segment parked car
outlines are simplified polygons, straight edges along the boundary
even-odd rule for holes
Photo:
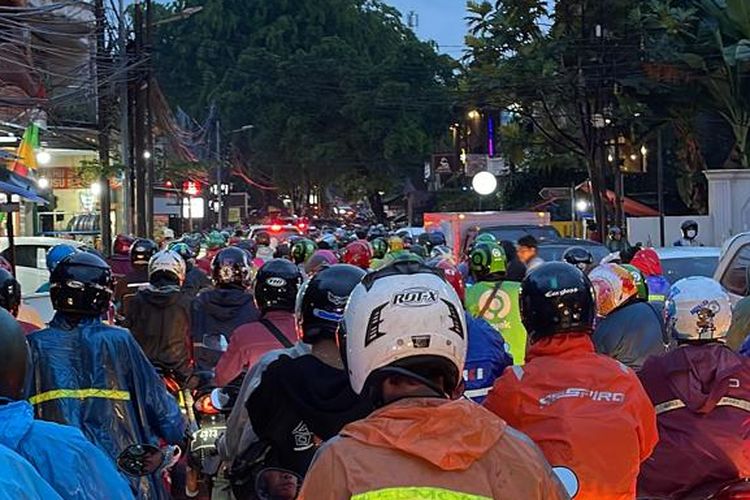
[[[500,226],[483,227],[478,234],[488,233],[493,234],[498,241],[506,240],[515,243],[521,238],[528,235],[534,236],[540,243],[545,242],[556,242],[561,240],[562,238],[556,228],[550,225],[504,225]]]
[[[720,249],[716,247],[666,247],[655,249],[661,260],[664,274],[668,281],[672,284],[685,277],[696,276],[713,277],[719,262]]]
[[[16,274],[24,295],[35,293],[38,288],[49,280],[49,272],[46,265],[46,253],[53,246],[64,243],[79,247],[83,246],[83,243],[73,240],[49,237],[18,237],[14,239],[15,246]],[[8,238],[0,238],[0,255],[9,260]]]
[[[721,249],[719,261],[713,277],[722,284],[729,294],[734,304],[747,294],[747,286],[746,275],[747,269],[750,264],[750,232],[745,232],[734,236],[725,242]]]
[[[270,224],[272,225],[256,225],[249,228],[248,238],[252,239],[260,232],[267,232],[272,240],[276,239],[276,244],[284,242],[294,236],[303,236],[303,232],[299,227],[292,225]]]
[[[603,258],[609,254],[609,250],[602,244],[588,240],[565,238],[561,238],[557,240],[542,240],[539,245],[538,250],[538,256],[546,262],[555,261],[560,261],[564,252],[570,247],[579,246],[588,249],[592,254],[596,263],[600,262]]]

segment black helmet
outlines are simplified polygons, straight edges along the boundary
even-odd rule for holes
[[[3,363],[0,367],[0,397],[16,400],[23,399],[24,388],[29,381],[27,377],[31,371],[29,351],[23,330],[17,321],[7,312],[0,309],[0,349],[3,354]]]
[[[431,250],[432,245],[431,240],[430,234],[425,232],[418,235],[416,243],[417,244],[427,249],[428,251]]]
[[[297,298],[295,309],[298,336],[303,342],[312,343],[321,339],[334,339],[335,335],[350,293],[366,274],[364,270],[348,264],[335,264],[316,273],[311,279],[304,283]]]
[[[245,251],[249,254],[251,259],[255,258],[257,250],[257,246],[254,240],[248,239],[244,239],[232,245]]]
[[[10,312],[13,316],[17,316],[19,307],[21,302],[21,287],[19,283],[11,273],[4,269],[0,268],[0,307]]]
[[[260,231],[255,234],[253,238],[257,246],[270,246],[271,241],[269,233],[265,231]]]
[[[211,276],[215,287],[222,289],[227,288],[237,288],[244,289],[249,286],[251,277],[251,271],[250,258],[248,252],[240,248],[234,247],[228,247],[219,251],[211,262]]]
[[[692,220],[685,220],[681,225],[681,231],[685,234],[690,230],[698,231],[698,224],[696,221]]]
[[[130,248],[130,260],[133,265],[138,265],[147,266],[151,258],[159,249],[157,244],[153,240],[141,238],[137,238]]]
[[[430,243],[431,246],[446,245],[446,239],[445,234],[441,231],[433,231],[429,233]]]
[[[583,247],[578,246],[574,246],[565,250],[562,256],[562,261],[572,265],[580,269],[581,271],[586,272],[594,263],[594,257],[591,252]]]
[[[409,251],[414,254],[424,259],[428,257],[427,250],[422,245],[418,244],[414,244],[409,247]]]
[[[89,316],[99,316],[107,310],[112,296],[112,274],[110,268],[104,260],[90,253],[78,252],[65,257],[55,268],[50,277],[50,295],[52,304],[55,310],[59,312]]]
[[[298,290],[303,280],[301,273],[298,267],[288,260],[284,259],[273,259],[262,265],[258,271],[255,280],[254,296],[257,307],[263,313],[273,310],[282,310],[293,312],[295,308],[295,302]]]
[[[595,315],[596,305],[593,288],[590,281],[581,270],[567,263],[552,262],[540,265],[527,274],[521,285],[519,302],[521,317],[531,343],[535,342],[542,338],[559,334],[578,332],[591,333]]]
[[[285,258],[290,259],[290,244],[286,242],[282,242],[277,245],[274,256],[276,258]]]

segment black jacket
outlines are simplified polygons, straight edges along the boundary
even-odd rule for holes
[[[211,287],[211,282],[207,275],[200,269],[193,266],[187,271],[185,281],[182,288],[185,293],[192,298],[196,296],[200,291]]]
[[[649,356],[662,354],[667,349],[664,343],[663,324],[661,318],[655,309],[649,303],[640,301],[621,306],[598,323],[593,335],[593,339],[597,352],[612,357],[627,366],[638,371]]]
[[[335,436],[346,424],[367,416],[373,409],[370,403],[356,395],[351,388],[347,373],[323,363],[312,355],[305,355],[294,359],[284,355],[267,367],[262,376],[260,384],[247,400],[246,407],[253,429],[259,438],[270,442],[271,452],[265,465],[282,467],[304,475],[320,443]]]
[[[252,296],[247,291],[236,289],[212,289],[201,292],[192,302],[192,336],[194,341],[199,342],[203,340],[204,335],[222,334],[229,340],[233,331],[239,326],[252,321],[260,319],[260,314],[253,302]]]
[[[130,301],[139,289],[148,285],[149,280],[147,266],[136,266],[132,271],[122,278],[117,278],[114,295],[114,300],[120,314],[124,316],[127,314],[127,310],[129,306]]]
[[[172,371],[181,377],[183,382],[192,373],[192,344],[190,336],[190,309],[191,299],[177,287],[173,286],[160,288],[151,287],[138,291],[131,301],[127,318],[127,325],[149,359],[156,367]]]

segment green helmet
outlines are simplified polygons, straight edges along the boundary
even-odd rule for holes
[[[491,233],[482,233],[478,235],[477,235],[474,241],[475,245],[481,243],[495,243],[497,242],[497,238]]]
[[[649,295],[646,281],[644,276],[642,272],[636,267],[632,265],[628,264],[621,264],[621,267],[625,269],[632,275],[637,291],[637,295],[639,299],[643,300],[648,301]]]
[[[503,247],[497,243],[493,242],[479,242],[472,250],[469,257],[469,266],[472,273],[478,281],[491,281],[504,276],[507,270],[507,258]]]
[[[387,253],[389,248],[387,242],[382,238],[377,238],[372,241],[373,253],[373,258],[378,259],[382,259]]]
[[[297,264],[303,264],[308,261],[318,248],[316,244],[311,239],[303,238],[296,241],[292,247],[291,252],[292,260]]]
[[[205,245],[206,243],[206,248],[210,250],[224,247],[226,245],[226,241],[224,237],[220,232],[216,231],[212,231],[206,236]]]

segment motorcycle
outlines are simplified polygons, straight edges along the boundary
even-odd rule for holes
[[[139,478],[160,472],[166,491],[170,491],[172,483],[171,478],[171,470],[179,461],[182,455],[182,451],[179,446],[175,445],[166,446],[162,448],[149,444],[135,444],[127,447],[118,457],[116,461],[118,469],[127,475],[134,478]]]

